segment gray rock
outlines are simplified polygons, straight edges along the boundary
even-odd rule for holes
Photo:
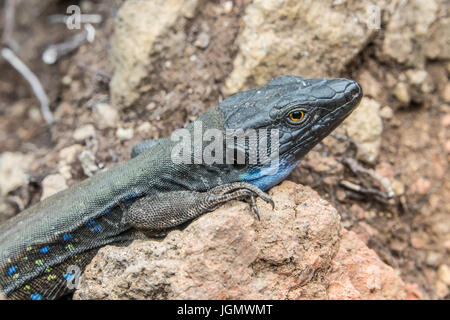
[[[364,47],[369,39],[378,31],[367,27],[372,17],[366,8],[372,1],[300,1],[261,0],[254,1],[247,7],[243,21],[244,26],[239,37],[239,51],[234,61],[234,69],[226,81],[224,91],[229,94],[239,91],[250,83],[252,86],[261,85],[272,78],[281,74],[297,74],[310,77],[336,76]],[[387,5],[385,0],[376,2],[382,8]]]
[[[64,176],[60,174],[53,174],[45,177],[42,182],[42,187],[43,189],[41,197],[41,201],[67,188],[68,187]]]
[[[200,0],[155,0],[151,1],[135,0],[125,1],[118,13],[112,45],[113,51],[113,63],[116,71],[110,84],[112,104],[116,107],[128,107],[137,101],[145,89],[143,82],[153,70],[154,62],[163,59],[167,59],[179,53],[185,42],[184,26],[187,20],[182,17],[192,17]],[[174,28],[180,32],[173,32]]]
[[[95,106],[93,115],[95,120],[96,126],[100,129],[113,128],[117,127],[119,120],[119,112],[114,108],[110,105],[105,103],[100,103]]]
[[[95,135],[96,135],[94,126],[92,124],[88,124],[79,128],[74,131],[73,136],[74,140],[78,142],[83,142],[88,139],[95,137]]]
[[[14,190],[27,183],[28,177],[27,170],[33,159],[32,155],[26,155],[21,153],[5,152],[0,155],[0,194],[3,196]]]

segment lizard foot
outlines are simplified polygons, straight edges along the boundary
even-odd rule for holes
[[[209,191],[208,201],[210,204],[218,206],[228,201],[233,200],[248,200],[250,207],[260,221],[259,211],[256,203],[256,198],[259,197],[264,201],[271,204],[273,210],[275,206],[275,204],[272,198],[266,193],[257,187],[248,183],[242,182],[237,182],[219,186],[214,188]]]

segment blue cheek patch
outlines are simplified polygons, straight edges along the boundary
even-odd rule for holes
[[[260,168],[253,168],[240,176],[241,181],[253,184],[262,190],[265,191],[276,185],[286,178],[290,173],[297,165],[300,161],[295,161],[291,162],[284,160],[280,160],[280,163],[276,171],[271,172],[270,165]]]

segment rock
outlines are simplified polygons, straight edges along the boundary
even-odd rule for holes
[[[197,38],[195,42],[194,43],[195,46],[198,47],[202,49],[206,49],[208,47],[210,39],[210,35],[206,33],[200,33]]]
[[[447,285],[441,281],[436,281],[435,286],[435,293],[437,296],[437,297],[441,299],[446,297],[446,296],[450,294],[450,291]]]
[[[392,188],[396,196],[400,196],[404,194],[405,192],[405,188],[404,184],[400,181],[396,179],[393,179],[391,183]]]
[[[152,240],[136,240],[127,247],[108,246],[101,248],[82,276],[80,287],[74,295],[75,299],[315,299],[346,297],[346,286],[350,283],[356,293],[351,297],[370,298],[404,298],[403,284],[399,277],[352,233],[344,231],[340,240],[340,219],[335,209],[309,188],[289,182],[285,182],[269,191],[277,204],[273,212],[271,206],[257,199],[261,220],[256,220],[246,203],[234,201],[193,221],[183,230],[171,230],[164,239]],[[326,288],[332,283],[332,290]]]
[[[450,110],[450,105],[443,103],[445,104],[442,104],[439,106],[439,110],[443,112],[449,112]]]
[[[329,299],[406,299],[405,286],[403,282],[393,269],[382,262],[373,250],[369,249],[357,236],[354,232],[343,229],[339,250],[331,266],[331,272],[328,277],[329,281],[328,295]]]
[[[156,71],[155,66],[160,65],[160,59],[166,60],[177,55],[182,50],[185,40],[184,28],[187,20],[183,17],[192,18],[200,0],[156,0],[152,1],[136,0],[131,0],[123,3],[118,13],[112,42],[113,60],[115,71],[110,85],[112,104],[116,107],[127,107],[137,102],[143,91],[148,90],[143,86],[149,84],[148,78],[151,73]]]
[[[90,150],[85,150],[83,151],[82,151],[78,158],[81,163],[82,168],[85,175],[89,177],[93,175],[99,170],[95,160],[95,157]]]
[[[416,249],[421,249],[425,246],[426,242],[423,235],[416,233],[412,235],[410,239],[411,245]]]
[[[67,180],[71,179],[72,177],[72,167],[69,165],[63,164],[59,164],[58,170],[59,174],[60,174]]]
[[[64,176],[60,174],[53,174],[45,177],[42,182],[42,187],[43,189],[41,197],[41,201],[67,188],[68,187]]]
[[[384,106],[380,111],[380,116],[384,119],[392,119],[394,115],[392,108],[391,108],[388,106]]]
[[[116,136],[120,141],[124,141],[132,139],[134,135],[134,131],[133,128],[118,128],[116,132]]]
[[[197,0],[184,0],[183,7],[182,9],[184,17],[190,19],[194,18],[198,5],[199,1]]]
[[[424,103],[424,94],[430,93],[434,88],[434,84],[432,79],[429,75],[428,72],[422,69],[411,69],[406,71],[406,75],[409,86],[408,87],[411,100],[418,103]]]
[[[380,115],[380,104],[375,100],[364,97],[363,98],[358,108],[345,120],[343,124],[349,137],[358,144],[357,158],[370,163],[374,163],[378,157],[381,141],[381,134],[383,129],[382,122]]]
[[[356,232],[355,233],[361,241],[362,241],[367,245],[368,245],[371,239],[377,238],[380,236],[378,231],[363,221],[359,221],[352,229],[352,232]],[[367,213],[360,207],[354,204],[350,209],[351,214],[357,214],[356,218],[362,219],[366,219],[367,215]]]
[[[450,41],[447,40],[450,39],[450,18],[442,16],[430,27],[428,34],[428,38],[425,49],[426,51],[426,56],[431,59],[442,59],[440,60],[450,59]],[[441,7],[445,0],[442,0],[440,5]]]
[[[431,188],[431,181],[427,179],[423,178],[419,178],[411,187],[410,191],[412,192],[410,193],[421,195],[426,195],[430,192]]]
[[[333,157],[326,157],[322,156],[319,152],[311,151],[313,152],[308,153],[307,157],[305,157],[304,165],[308,166],[316,172],[321,173],[326,173],[330,175],[336,175],[340,176],[343,172],[344,168],[342,164]]]
[[[447,83],[444,89],[443,94],[443,100],[446,102],[450,102],[450,82],[448,83]]]
[[[422,292],[418,284],[414,283],[407,283],[405,286],[405,290],[407,295],[407,299],[410,300],[421,300],[423,296]]]
[[[447,285],[450,286],[450,267],[447,265],[443,264],[439,266],[438,272],[438,276],[440,280],[441,281]]]
[[[152,132],[154,128],[149,122],[145,122],[143,123],[137,127],[137,132],[143,137],[149,137]]]
[[[369,71],[365,70],[363,71],[362,71],[359,78],[358,77],[358,82],[364,90],[364,94],[365,96],[369,96],[375,99],[379,97],[381,92],[382,88],[379,82],[371,75]]]
[[[79,144],[75,144],[68,147],[64,148],[59,151],[59,155],[60,163],[63,164],[71,164],[75,162],[78,158],[78,154],[83,150],[83,146]]]
[[[5,152],[0,155],[0,192],[1,196],[4,196],[23,185],[27,184],[28,178],[27,170],[34,158],[30,155],[26,155],[21,153]]]
[[[398,101],[399,101],[404,105],[409,105],[411,99],[409,91],[409,88],[407,84],[403,82],[399,82],[396,86],[394,90],[394,94]]]
[[[444,145],[444,149],[446,153],[450,153],[450,140],[447,140]]]
[[[408,83],[411,85],[419,86],[425,83],[425,82],[429,77],[429,76],[426,70],[420,69],[411,69],[405,72],[408,79]]]
[[[371,1],[290,1],[268,0],[254,0],[246,9],[243,19],[243,27],[238,39],[239,51],[233,63],[234,68],[227,80],[223,90],[227,94],[231,94],[251,86],[258,86],[281,74],[295,74],[310,77],[337,76],[346,66],[364,47],[377,30],[368,27],[365,23],[371,19],[371,13],[366,10]],[[379,1],[379,6],[384,7],[387,1]]]
[[[436,267],[440,264],[439,263],[442,259],[442,254],[438,252],[434,251],[429,251],[427,254],[426,262],[428,266]]]
[[[226,14],[232,13],[231,12],[233,8],[233,2],[231,1],[226,1],[223,5],[223,12]]]
[[[74,131],[73,136],[74,140],[78,142],[82,142],[88,139],[95,137],[95,129],[93,125],[92,124],[88,124],[79,128]]]
[[[117,127],[117,125],[119,121],[119,112],[114,108],[108,104],[104,103],[100,103],[95,106],[93,115],[97,126],[100,129],[113,128]]]
[[[450,112],[449,114],[445,114],[440,120],[441,125],[444,127],[449,127],[450,125]]]
[[[416,67],[423,67],[425,62],[425,56],[427,48],[430,27],[437,20],[438,6],[438,2],[444,2],[445,0],[438,1],[432,0],[406,1],[396,0],[392,5],[397,8],[391,16],[387,20],[387,25],[385,30],[385,34],[379,57],[383,59],[391,59],[401,64]]]

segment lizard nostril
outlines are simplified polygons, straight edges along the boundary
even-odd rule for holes
[[[351,93],[352,96],[355,97],[359,95],[359,89],[357,88],[353,88],[350,93]]]

